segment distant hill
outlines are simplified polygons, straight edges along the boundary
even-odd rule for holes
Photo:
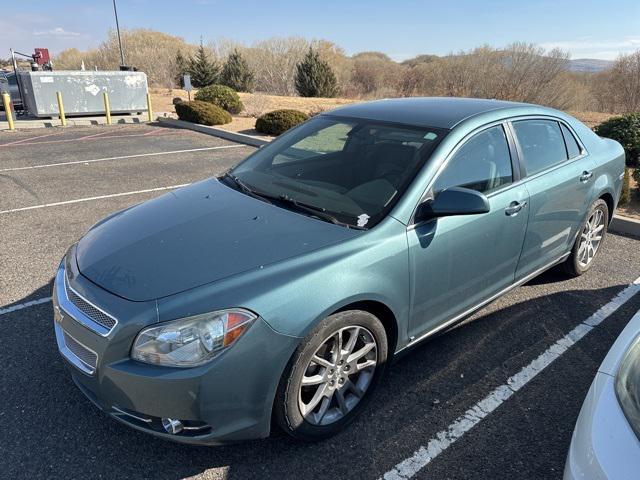
[[[569,65],[569,70],[572,71],[577,72],[596,73],[611,68],[614,62],[609,60],[589,59],[571,59]]]

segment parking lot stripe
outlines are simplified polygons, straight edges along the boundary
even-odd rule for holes
[[[5,147],[19,146],[19,147],[31,145],[39,145],[57,143],[65,143],[90,140],[97,140],[119,138],[151,136],[160,136],[175,135],[176,133],[169,131],[163,131],[163,129],[157,129],[140,134],[108,135],[105,133],[115,133],[113,132],[102,132],[97,134],[84,136],[73,138],[69,138],[57,140],[21,142],[19,144],[18,141],[0,144],[0,148]],[[29,140],[36,140],[39,138],[44,138],[45,136],[29,138]]]
[[[189,182],[185,184],[175,185],[128,192],[119,193],[90,197],[58,202],[18,208],[0,211],[0,214],[6,214],[30,210],[39,209],[58,206],[79,203],[83,202],[117,197],[147,193],[175,189],[190,185]]]
[[[437,433],[425,446],[421,446],[412,456],[395,465],[395,467],[383,475],[384,480],[405,480],[414,476],[466,433],[478,424],[536,376],[592,330],[600,324],[631,298],[640,291],[640,277],[620,292],[608,303],[602,307],[564,336],[553,344],[539,356],[469,409],[445,429]]]
[[[34,300],[4,308],[0,308],[0,316],[6,314],[24,309],[33,306],[41,304],[46,303],[52,300],[52,297],[46,297]]]
[[[215,150],[247,147],[247,145],[225,145],[221,146],[188,149],[171,151],[148,153],[109,157],[96,159],[72,161],[38,165],[0,169],[0,172],[6,172],[26,170],[46,168],[69,165],[82,164],[86,164],[123,159],[165,155],[171,154],[188,153]]]

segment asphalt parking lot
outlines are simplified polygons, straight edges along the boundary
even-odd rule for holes
[[[73,384],[56,349],[52,326],[51,291],[53,273],[65,250],[95,222],[111,212],[165,193],[176,186],[221,173],[254,149],[193,132],[148,125],[75,128],[0,134],[0,340],[1,379],[0,386],[0,478],[201,478],[205,479],[286,478],[401,478],[410,472],[416,478],[478,479],[493,478],[561,478],[575,419],[597,368],[615,338],[640,307],[640,293],[634,295],[540,373],[428,462],[420,450],[470,409],[610,301],[640,275],[640,240],[609,234],[591,272],[572,280],[552,270],[493,303],[459,327],[422,345],[393,365],[366,413],[341,435],[319,444],[299,444],[277,431],[268,439],[223,447],[191,447],[160,441],[116,423],[97,410]],[[417,462],[407,468],[407,458]]]

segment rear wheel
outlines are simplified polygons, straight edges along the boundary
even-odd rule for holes
[[[369,400],[382,375],[387,358],[387,340],[383,325],[376,317],[367,312],[355,310],[336,313],[326,318],[304,339],[294,354],[281,380],[276,398],[275,411],[276,418],[281,428],[294,437],[306,441],[317,441],[333,436],[354,420]]]
[[[603,241],[607,230],[609,215],[608,206],[604,200],[598,199],[592,205],[586,220],[579,233],[571,253],[563,265],[564,270],[569,274],[574,276],[578,276],[584,273],[591,267]]]

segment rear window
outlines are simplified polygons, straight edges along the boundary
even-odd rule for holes
[[[569,159],[577,157],[581,154],[581,149],[577,141],[574,136],[568,128],[563,124],[561,124],[561,129],[564,136],[565,141],[567,149]]]
[[[565,161],[568,157],[564,139],[558,122],[551,120],[539,120],[524,120],[513,122],[513,127],[523,154],[523,158],[527,174],[532,175]]]

